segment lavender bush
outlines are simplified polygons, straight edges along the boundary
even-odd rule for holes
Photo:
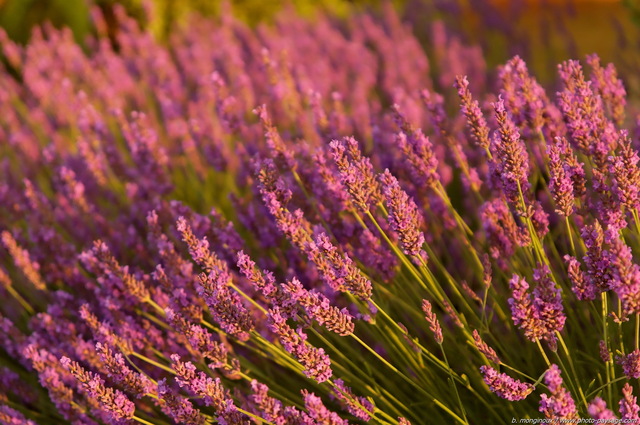
[[[93,15],[98,34],[84,53],[67,30],[39,29],[25,48],[1,38],[6,63],[0,77],[1,200],[0,419],[1,424],[333,424],[511,423],[513,418],[639,419],[636,378],[640,378],[640,266],[633,260],[640,247],[638,128],[628,129],[626,91],[613,66],[601,64],[597,56],[559,64],[557,87],[543,88],[518,56],[488,73],[478,50],[441,31],[431,62],[409,29],[390,12],[382,21],[364,13],[339,24],[324,16],[313,24],[285,14],[275,27],[251,30],[228,16],[216,23],[195,18],[162,46],[117,8],[118,33],[111,34],[99,12]]]

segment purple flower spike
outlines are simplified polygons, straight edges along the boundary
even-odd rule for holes
[[[589,404],[587,410],[591,418],[596,419],[608,420],[617,418],[614,412],[607,408],[607,404],[603,399],[599,397],[595,397]]]
[[[483,354],[491,361],[496,364],[500,364],[501,362],[500,358],[497,355],[494,349],[488,346],[486,342],[482,340],[478,331],[474,330],[472,334],[476,348]]]
[[[427,300],[423,300],[422,305],[422,309],[425,315],[425,318],[429,324],[429,328],[433,334],[435,339],[438,344],[443,344],[443,339],[442,330],[439,322],[434,312],[433,312],[431,303]]]
[[[622,419],[633,420],[640,420],[640,408],[637,404],[637,397],[633,395],[633,387],[629,383],[625,383],[625,385],[622,390],[623,394],[623,399],[620,400],[619,405],[619,410]]]
[[[489,128],[482,112],[480,109],[478,101],[473,99],[472,95],[469,89],[469,83],[466,76],[457,76],[455,85],[461,102],[461,109],[466,118],[468,127],[477,145],[484,150],[488,150],[490,146],[489,133]]]
[[[375,409],[372,403],[366,397],[356,397],[348,386],[347,387],[341,379],[336,379],[334,382],[335,386],[334,393],[337,398],[344,404],[349,412],[357,418],[365,422],[369,421]]]
[[[84,390],[89,396],[97,401],[100,406],[109,416],[115,420],[125,420],[133,418],[135,407],[134,403],[118,390],[105,386],[103,381],[97,374],[87,371],[75,361],[71,361],[68,357],[62,357],[60,360],[61,365],[72,374],[78,381]]]
[[[523,194],[528,190],[529,186],[528,178],[529,172],[529,157],[524,145],[520,137],[520,133],[508,114],[505,108],[504,101],[500,98],[497,102],[493,104],[495,116],[499,126],[498,137],[494,139],[493,149],[497,164],[497,171],[501,177],[503,191],[512,206],[520,208],[520,193],[518,185]]]
[[[39,271],[40,265],[31,259],[28,252],[19,246],[9,231],[3,231],[1,234],[1,238],[4,245],[12,257],[16,265],[24,274],[27,278],[38,290],[46,290],[46,285]]]
[[[561,149],[557,144],[553,144],[548,147],[549,163],[551,178],[549,184],[549,190],[551,191],[556,207],[556,212],[564,217],[568,217],[573,213],[574,205],[574,189],[573,182],[570,175],[567,171],[566,166],[561,157]]]
[[[328,425],[348,425],[348,421],[341,418],[338,414],[327,409],[320,397],[319,397],[312,393],[310,393],[306,390],[302,390],[302,393],[304,400],[305,407],[311,417],[316,423],[320,423]]]
[[[357,141],[351,137],[347,137],[340,141],[335,140],[330,143],[332,155],[338,167],[342,183],[346,187],[354,202],[357,206],[363,210],[368,210],[373,206],[381,202],[383,198],[379,183],[377,181],[370,160],[362,155]]]
[[[557,365],[553,364],[548,370],[545,375],[545,382],[551,393],[551,397],[544,394],[541,395],[540,408],[540,412],[544,413],[547,418],[554,419],[573,419],[578,418],[578,415],[574,400],[569,392],[564,388],[562,379],[560,375],[561,372]]]
[[[269,310],[269,326],[272,332],[276,334],[287,352],[293,355],[305,368],[304,374],[320,383],[328,380],[332,377],[331,363],[329,357],[322,348],[317,348],[306,342],[307,336],[299,328],[297,332],[288,325],[285,317],[277,310]]]
[[[10,407],[0,403],[0,423],[7,425],[38,425],[33,421],[25,418],[23,414],[16,410]]]
[[[635,379],[640,378],[640,350],[636,350],[628,354],[621,356],[617,356],[616,359],[617,363],[621,365],[623,369],[624,374],[631,379]]]
[[[532,293],[528,293],[529,285],[525,280],[515,274],[509,283],[513,296],[508,301],[511,308],[514,324],[523,329],[527,338],[533,342],[542,339],[546,340],[554,350],[557,338],[555,333],[563,330],[566,319],[563,310],[561,290],[555,286],[549,275],[550,273],[546,266],[542,266],[534,271],[534,278],[538,284]]]
[[[386,202],[389,212],[389,222],[392,229],[398,233],[403,252],[418,265],[427,261],[427,253],[421,248],[425,242],[425,238],[421,229],[423,224],[423,218],[416,204],[400,186],[399,182],[387,169],[380,177]]]
[[[484,381],[489,387],[491,391],[500,397],[510,401],[516,401],[523,400],[535,389],[531,384],[521,382],[503,373],[499,373],[494,369],[488,366],[482,365],[480,370],[484,376]]]

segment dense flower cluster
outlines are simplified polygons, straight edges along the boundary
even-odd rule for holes
[[[0,73],[0,378],[0,424],[211,424],[342,425],[367,423],[387,425],[438,424],[508,423],[514,417],[639,419],[632,379],[640,378],[640,267],[634,257],[640,250],[640,120],[616,68],[592,56],[559,64],[557,86],[539,83],[518,55],[488,73],[478,47],[468,46],[439,23],[432,25],[432,43],[425,48],[390,9],[383,18],[359,13],[342,23],[323,16],[312,22],[285,14],[272,26],[250,29],[228,15],[216,22],[195,17],[162,45],[117,7],[108,15],[94,10],[95,34],[82,49],[67,31],[44,26],[22,47],[1,36],[4,59]]]

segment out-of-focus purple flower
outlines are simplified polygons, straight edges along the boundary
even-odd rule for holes
[[[616,293],[621,300],[623,313],[622,319],[625,319],[634,314],[640,313],[640,267],[633,262],[633,254],[631,249],[619,235],[618,233],[610,229],[607,233],[609,241],[609,255],[613,279],[612,284]]]
[[[640,170],[637,165],[640,160],[638,153],[633,147],[626,131],[624,129],[621,133],[621,140],[619,143],[619,151],[617,155],[609,158],[611,173],[613,180],[613,191],[619,204],[630,210],[637,210],[640,205]]]
[[[578,415],[575,403],[569,391],[564,388],[562,379],[560,375],[561,372],[557,365],[552,364],[545,374],[545,382],[552,396],[541,394],[540,406],[539,410],[548,418],[555,419],[573,419],[578,417]]]
[[[640,350],[634,350],[628,354],[616,357],[616,362],[622,366],[624,374],[631,379],[635,379],[640,378]]]
[[[600,95],[610,118],[619,126],[624,123],[624,115],[626,103],[626,91],[623,82],[618,78],[615,66],[610,62],[604,69],[600,63],[600,59],[597,54],[593,54],[586,57],[586,61],[592,69],[591,83],[594,88]]]
[[[46,285],[39,271],[40,269],[40,265],[32,260],[28,252],[19,246],[13,236],[7,231],[3,231],[1,234],[1,238],[4,245],[12,257],[16,265],[33,285],[40,290],[46,290]]]
[[[263,104],[257,107],[253,112],[258,115],[263,126],[265,139],[266,139],[267,145],[275,159],[282,162],[288,167],[292,169],[295,167],[295,162],[291,151],[285,144],[269,116],[266,105]]]
[[[147,302],[150,298],[150,294],[144,283],[129,272],[128,266],[121,266],[103,241],[99,240],[94,242],[93,248],[89,251],[82,253],[80,257],[82,262],[87,265],[94,264],[108,277],[113,279],[120,285],[123,292],[140,302]]]
[[[603,399],[599,397],[595,397],[588,405],[587,410],[592,419],[597,419],[608,420],[617,418],[614,412],[607,408],[607,404]]]
[[[602,168],[605,163],[609,152],[615,148],[616,141],[614,125],[605,116],[602,98],[594,93],[591,82],[585,80],[581,65],[577,61],[569,60],[558,66],[560,76],[564,84],[564,89],[559,94],[559,105],[564,117],[573,144],[582,152],[591,156],[597,167]]]
[[[484,376],[484,381],[489,387],[491,391],[500,397],[510,401],[517,401],[525,399],[535,388],[530,384],[521,382],[511,377],[504,373],[500,373],[489,366],[483,365],[480,370]]]
[[[602,339],[599,343],[599,350],[600,356],[603,362],[607,363],[607,362],[611,361],[611,354],[607,346],[607,343],[603,340]]]
[[[619,403],[619,411],[621,415],[621,419],[632,420],[636,420],[636,421],[640,419],[640,408],[637,404],[637,397],[633,395],[633,387],[629,383],[625,383],[625,385],[622,390],[623,396]]]
[[[425,315],[425,318],[429,324],[429,328],[433,334],[435,339],[438,344],[443,344],[443,339],[442,330],[439,322],[436,315],[433,311],[431,303],[427,300],[423,300],[422,305],[422,309]]]
[[[0,404],[0,423],[7,425],[37,425],[34,421],[25,418],[23,414],[16,410],[4,404]]]
[[[516,125],[524,127],[525,123],[532,131],[540,131],[545,122],[545,118],[549,119],[547,108],[550,103],[543,88],[529,72],[525,63],[519,56],[515,56],[508,61],[504,66],[500,67],[498,76],[502,85],[501,95],[505,100],[505,105],[511,112],[514,118]]]
[[[340,378],[333,381],[335,385],[334,392],[335,396],[344,404],[349,412],[350,413],[360,420],[366,422],[370,421],[375,409],[373,404],[368,399],[364,397],[354,395],[350,387],[346,386]]]
[[[400,132],[396,134],[394,139],[404,154],[404,158],[408,165],[409,171],[417,184],[426,188],[432,188],[440,179],[438,172],[438,161],[433,150],[433,146],[428,137],[424,135],[421,129],[417,129],[413,127],[400,111],[398,105],[393,106],[396,123],[400,128]]]
[[[501,362],[500,358],[497,355],[494,349],[489,346],[486,342],[482,340],[478,331],[474,330],[472,334],[476,348],[491,361],[496,364],[500,364]]]

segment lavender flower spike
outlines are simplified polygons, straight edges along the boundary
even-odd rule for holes
[[[494,155],[498,163],[497,167],[502,183],[503,190],[511,205],[519,206],[519,186],[523,193],[528,189],[529,185],[528,181],[529,169],[529,158],[517,128],[507,113],[503,99],[499,98],[498,102],[493,104],[496,118],[499,126],[498,134],[499,138],[494,139]]]
[[[32,261],[27,251],[19,246],[9,231],[3,231],[1,234],[2,241],[12,257],[16,265],[24,274],[27,278],[37,289],[44,290],[46,289],[46,285],[39,271],[40,266],[37,262]]]
[[[494,369],[488,366],[482,365],[480,370],[484,376],[484,382],[488,385],[490,390],[500,397],[510,401],[517,401],[525,399],[535,388],[530,384],[521,382],[503,373],[499,373]]]
[[[623,394],[623,399],[620,400],[619,405],[619,410],[622,419],[631,420],[637,421],[640,420],[640,408],[637,404],[637,397],[633,395],[633,387],[628,383],[626,383],[622,390]]]
[[[427,262],[427,253],[421,248],[425,241],[424,235],[421,229],[423,222],[423,218],[416,204],[400,186],[399,182],[387,169],[380,177],[386,202],[389,212],[389,222],[391,226],[398,234],[403,251],[413,261],[418,265],[422,262]]]
[[[339,169],[342,183],[344,184],[356,205],[363,210],[367,210],[372,206],[382,201],[382,195],[379,184],[375,178],[372,165],[369,159],[363,156],[358,146],[358,143],[353,137],[345,138],[341,141],[335,140],[330,144],[333,157]]]
[[[59,360],[63,367],[73,374],[89,396],[97,401],[102,409],[115,420],[123,420],[132,419],[135,411],[135,405],[121,391],[105,386],[103,380],[97,375],[91,372],[87,372],[79,363],[72,361],[67,357],[63,357]]]
[[[425,318],[429,324],[429,328],[433,334],[435,339],[438,344],[443,344],[443,339],[442,330],[439,322],[434,312],[433,312],[431,303],[427,300],[423,300],[422,305],[422,309],[425,315]]]
[[[454,86],[456,87],[461,103],[461,109],[467,120],[467,124],[476,143],[481,148],[488,151],[490,145],[489,134],[489,129],[486,121],[480,109],[478,101],[473,99],[472,95],[469,89],[469,83],[466,76],[457,76]]]
[[[578,418],[578,415],[574,400],[569,392],[564,388],[562,379],[560,376],[560,371],[557,365],[552,364],[545,375],[545,382],[551,393],[551,397],[545,394],[541,394],[540,411],[544,413],[547,418],[556,419],[573,419]]]

